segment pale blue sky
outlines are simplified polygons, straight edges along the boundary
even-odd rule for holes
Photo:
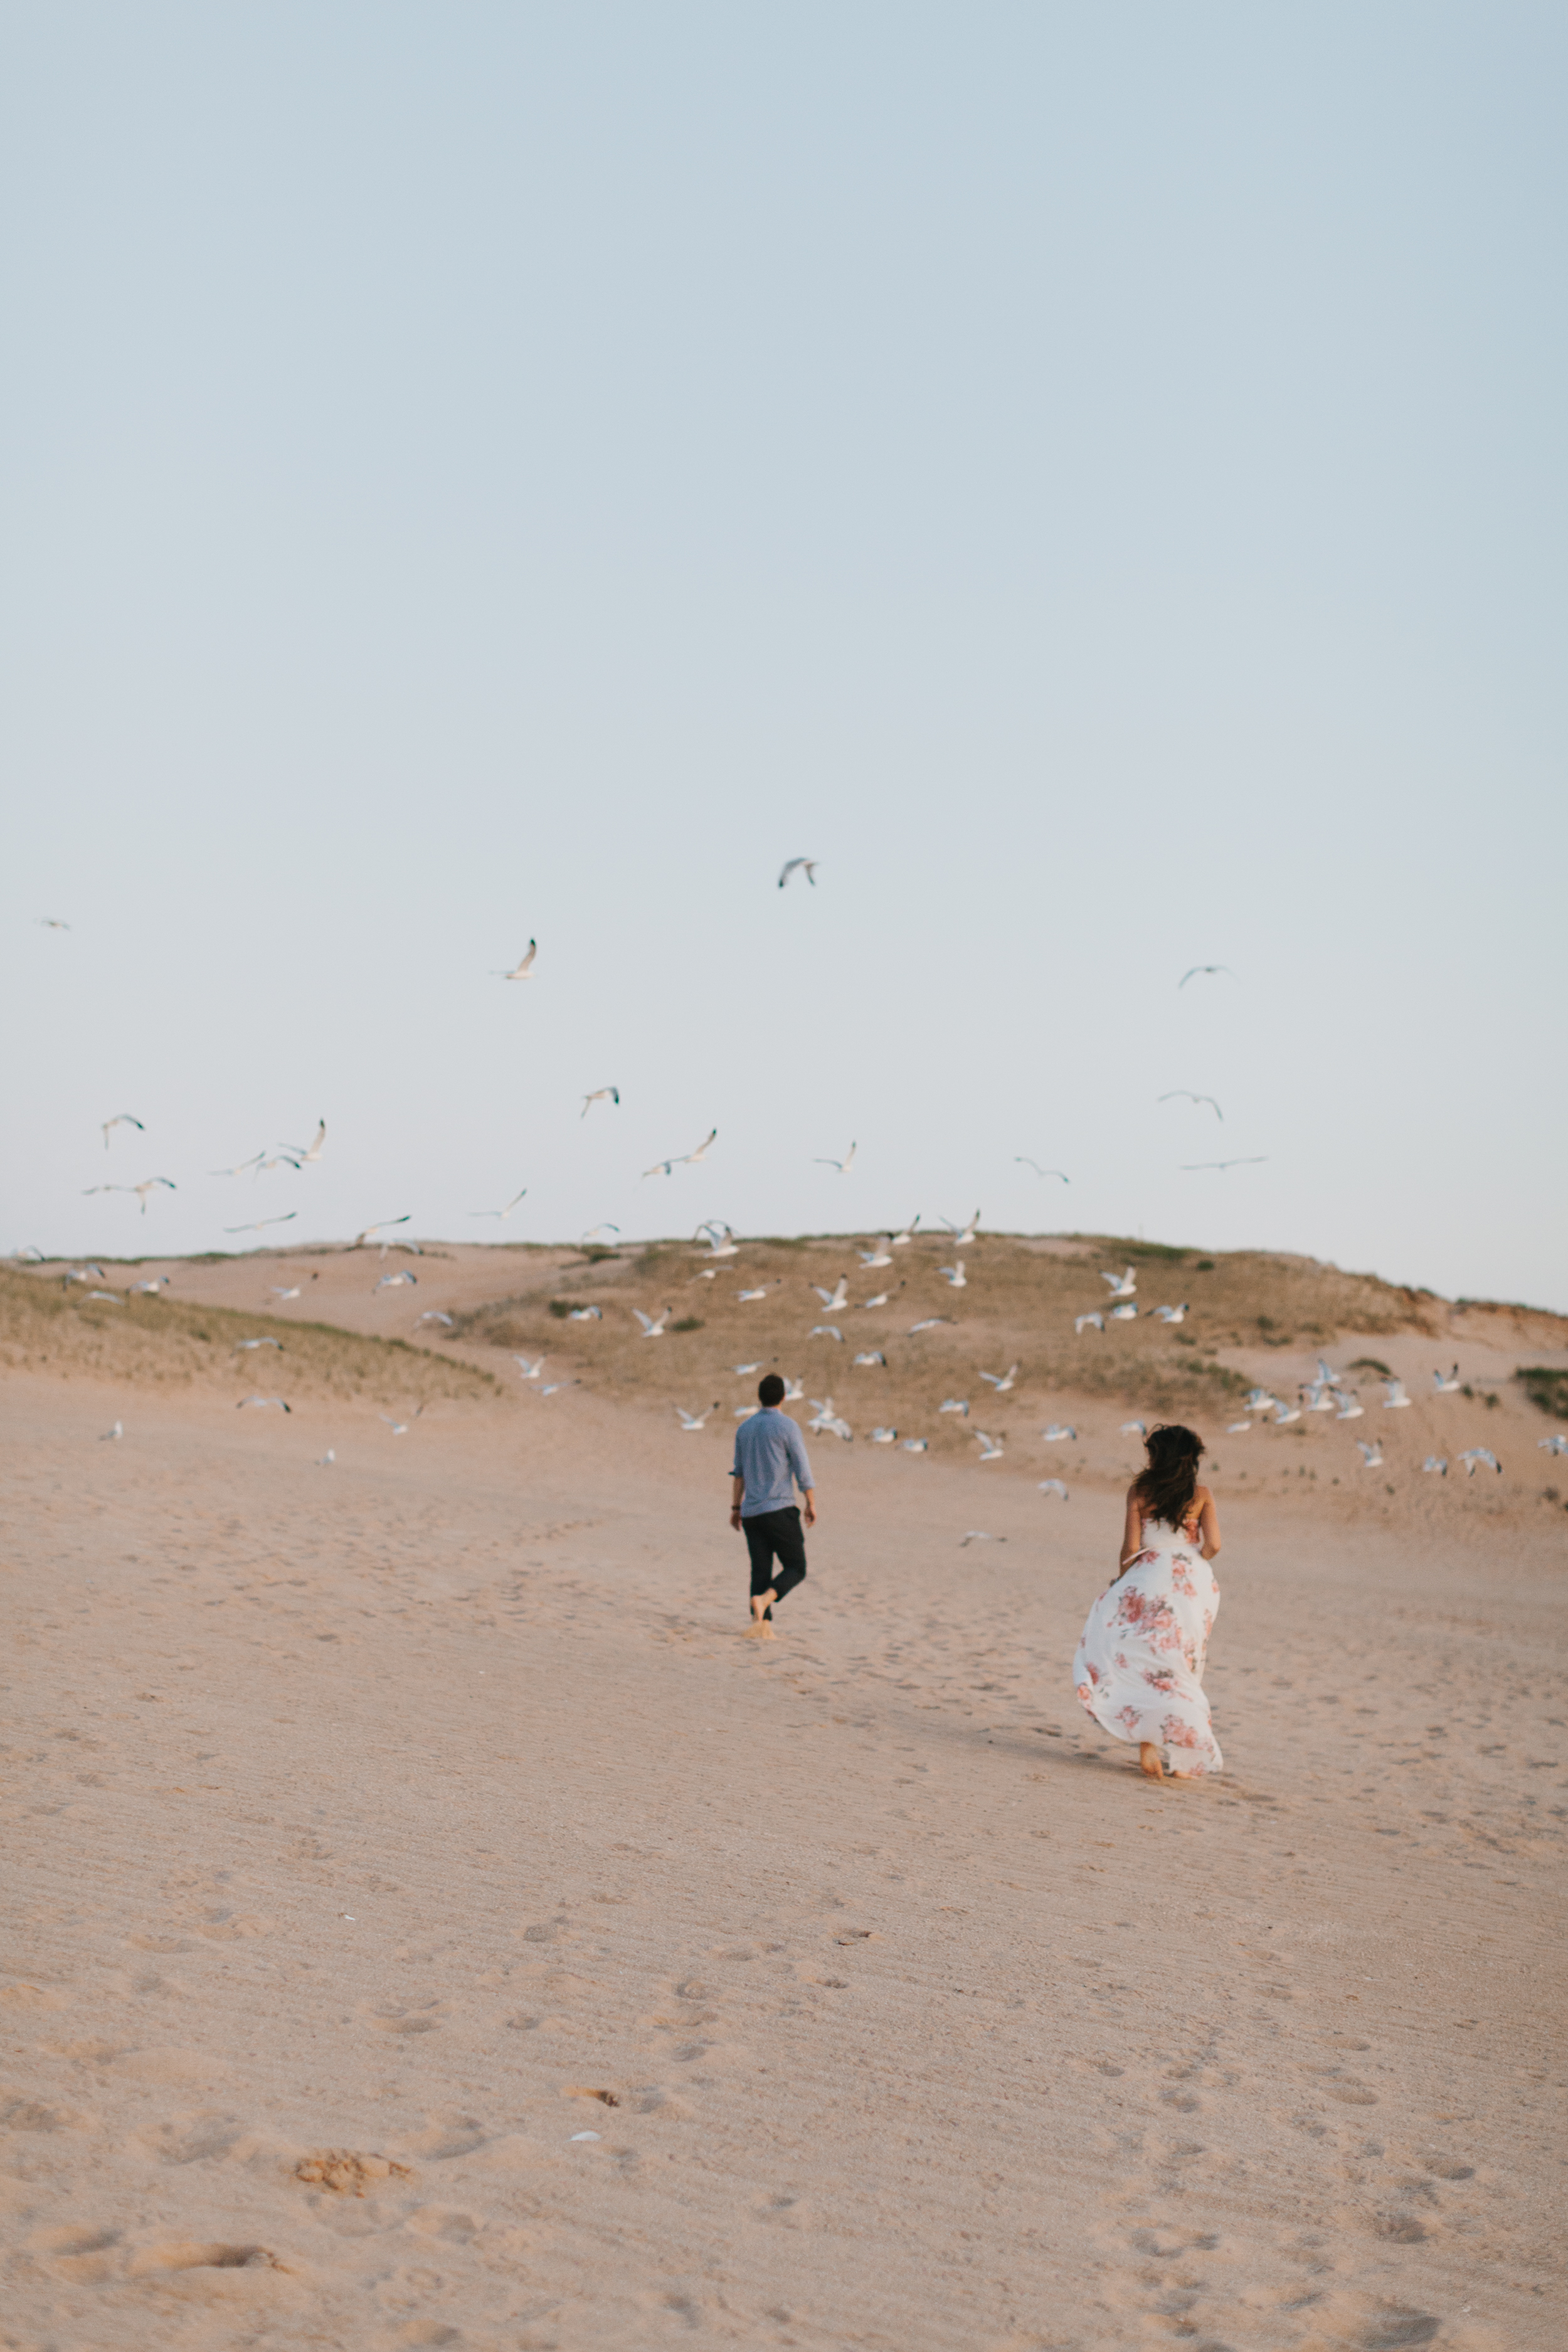
[[[682,1231],[718,1214],[745,1234],[949,1217],[1300,1250],[1447,1290],[1568,1305],[1563,1190],[1564,99],[1568,19],[1548,5],[49,5],[0,7],[5,606],[0,736],[11,788],[0,909],[11,1112],[0,1247],[223,1247],[223,1226],[298,1207],[300,1239],[408,1212],[422,1234],[493,1235],[465,1214],[530,1187],[509,1237]],[[224,1183],[205,1174],[325,1118],[322,1164]],[[719,1126],[707,1163],[645,1183],[639,1170]],[[85,1185],[171,1175],[148,1209]],[[1155,1097],[1181,1086],[1217,1096],[1226,1120]],[[795,854],[821,859],[817,889],[774,881]],[[578,1119],[581,1094],[614,1081],[625,1099]],[[1227,1153],[1268,1158],[1221,1175],[1180,1167]],[[497,981],[535,935],[537,978]],[[1218,960],[1237,976],[1175,984],[1188,964]],[[1068,1189],[1014,1164],[1021,1152],[1069,1171]],[[849,1177],[811,1165],[858,1142]]]

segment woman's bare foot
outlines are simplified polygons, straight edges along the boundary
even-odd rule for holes
[[[752,1597],[751,1604],[752,1623],[747,1630],[747,1638],[761,1639],[775,1639],[773,1627],[765,1613],[776,1599],[776,1592],[771,1587],[765,1593]]]
[[[1140,1745],[1140,1769],[1143,1775],[1156,1781],[1163,1781],[1165,1776],[1159,1748],[1155,1744],[1142,1741]]]

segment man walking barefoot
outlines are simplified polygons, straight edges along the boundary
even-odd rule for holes
[[[815,1494],[808,1458],[797,1425],[778,1409],[785,1396],[784,1381],[774,1373],[759,1382],[760,1411],[740,1423],[735,1433],[731,1525],[746,1535],[751,1564],[751,1638],[773,1639],[772,1610],[807,1575],[801,1511],[794,1503],[794,1486],[798,1484],[804,1498],[804,1523],[808,1528],[816,1523]]]

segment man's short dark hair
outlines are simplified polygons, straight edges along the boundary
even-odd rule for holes
[[[765,1376],[759,1383],[758,1395],[761,1405],[769,1409],[775,1408],[781,1404],[785,1395],[785,1383],[779,1375],[772,1373]]]

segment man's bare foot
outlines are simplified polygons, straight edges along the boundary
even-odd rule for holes
[[[750,1626],[745,1629],[744,1638],[755,1640],[772,1640],[776,1638],[773,1624],[764,1619],[755,1619]]]
[[[774,1639],[773,1627],[765,1614],[777,1598],[775,1590],[770,1587],[764,1593],[752,1596],[751,1602],[752,1623],[747,1630],[749,1638],[764,1639]]]
[[[1159,1748],[1155,1744],[1142,1741],[1140,1745],[1140,1769],[1143,1775],[1156,1781],[1163,1781],[1165,1776]]]

